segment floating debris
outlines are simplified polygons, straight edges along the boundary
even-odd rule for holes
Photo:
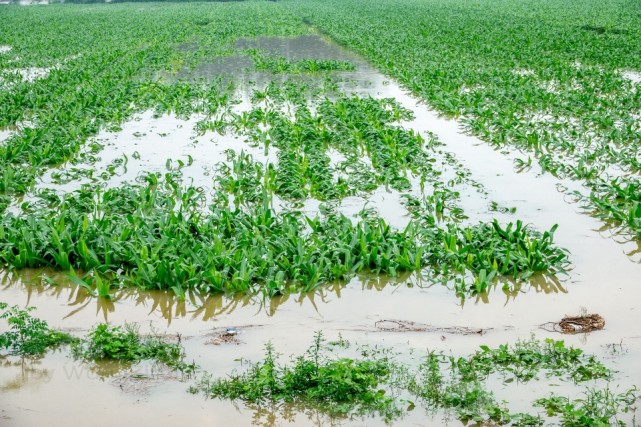
[[[493,328],[474,328],[454,326],[452,327],[438,327],[430,325],[418,323],[412,321],[394,320],[382,320],[375,322],[375,326],[379,331],[394,332],[435,332],[466,335],[482,335]]]
[[[232,344],[232,343],[237,345],[242,342],[237,338],[240,331],[238,328],[231,327],[221,331],[215,332],[214,336],[205,343],[208,344],[216,345],[227,344]]]
[[[605,325],[605,321],[602,316],[595,314],[588,314],[590,315],[570,316],[566,316],[559,322],[548,322],[540,326],[543,329],[552,332],[557,332],[567,334],[588,333],[597,330],[603,329]]]

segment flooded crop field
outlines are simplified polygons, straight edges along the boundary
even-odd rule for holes
[[[484,0],[347,0],[249,0],[236,2],[0,5],[0,426],[222,425],[575,426],[637,425],[641,395],[641,46],[641,4],[625,0]]]

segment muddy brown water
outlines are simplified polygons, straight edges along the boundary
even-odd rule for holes
[[[286,359],[307,349],[315,331],[322,330],[330,341],[341,336],[355,343],[384,346],[403,352],[437,350],[467,355],[482,345],[493,346],[531,337],[560,339],[603,357],[606,364],[619,371],[614,381],[621,391],[632,385],[641,385],[641,294],[639,242],[603,230],[603,223],[581,212],[579,205],[572,203],[565,188],[581,190],[580,185],[537,174],[536,167],[521,173],[514,172],[513,161],[520,153],[502,153],[465,134],[456,122],[441,117],[361,60],[357,70],[342,82],[343,90],[380,97],[393,97],[416,113],[416,119],[407,125],[421,132],[432,131],[485,188],[487,197],[472,191],[463,194],[461,202],[471,222],[499,217],[502,222],[520,219],[543,231],[559,223],[555,241],[570,251],[574,269],[556,280],[537,277],[511,294],[496,287],[487,294],[462,301],[444,286],[427,286],[416,273],[396,279],[363,276],[304,295],[291,295],[266,301],[258,297],[225,297],[190,293],[183,302],[168,292],[118,291],[112,301],[92,298],[83,289],[70,285],[42,285],[41,274],[56,275],[50,271],[0,272],[0,300],[13,304],[37,306],[36,314],[54,326],[82,334],[98,322],[108,321],[114,324],[137,322],[143,331],[153,330],[163,334],[181,334],[188,361],[194,361],[215,376],[225,376],[235,369],[243,369],[242,360],[259,360],[268,339]],[[13,357],[0,359],[0,426],[135,425],[174,426],[177,422],[192,425],[330,425],[330,420],[313,410],[283,406],[258,409],[224,401],[212,400],[186,393],[190,380],[159,375],[153,366],[143,364],[130,371],[111,365],[87,365],[73,360],[64,352],[55,352],[36,362]],[[492,379],[497,398],[509,400],[511,409],[531,411],[531,401],[551,391],[573,393],[575,389],[543,383],[506,385]],[[605,317],[606,329],[586,335],[565,336],[540,329],[540,324],[561,319],[565,315],[579,314],[582,308]],[[287,39],[258,42],[260,46],[286,46],[277,52],[294,58],[309,54],[309,45],[321,40],[330,47],[322,52],[339,52],[355,61],[353,54],[317,36],[313,39]],[[394,425],[461,425],[458,421],[427,413],[420,406]],[[397,320],[432,326],[431,330],[402,332],[385,331],[375,325],[382,321]],[[209,344],[215,332],[234,326],[240,329],[237,343]],[[386,216],[403,215],[393,200],[382,197],[376,201]],[[517,208],[515,215],[488,211],[489,201]],[[341,421],[344,425],[383,425],[381,419]],[[484,334],[460,334],[455,328],[484,329]],[[621,347],[612,355],[613,344]],[[399,216],[398,225],[407,220]]]

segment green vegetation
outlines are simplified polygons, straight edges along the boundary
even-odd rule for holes
[[[468,357],[450,356],[434,352],[428,353],[417,368],[399,361],[389,351],[365,346],[357,348],[360,358],[330,356],[329,351],[349,351],[351,346],[344,340],[329,345],[318,332],[313,344],[304,355],[293,358],[289,365],[279,365],[274,348],[267,344],[265,358],[242,373],[235,373],[228,378],[216,379],[206,376],[199,384],[192,388],[192,392],[203,392],[213,398],[239,400],[258,407],[280,402],[313,407],[334,417],[378,413],[389,421],[403,416],[402,404],[408,404],[412,410],[419,401],[430,411],[444,411],[465,422],[522,426],[539,426],[545,424],[546,418],[561,415],[563,426],[603,426],[616,424],[618,414],[636,411],[635,404],[641,398],[634,388],[618,395],[611,393],[608,388],[586,388],[582,384],[598,379],[611,380],[613,373],[592,355],[586,355],[579,349],[567,346],[561,341],[532,339],[518,342],[513,346],[502,345],[494,349],[485,346]],[[557,381],[572,381],[584,389],[588,399],[571,401],[559,396],[537,399],[533,406],[545,408],[545,413],[510,413],[509,402],[498,402],[488,384],[489,376],[499,374],[506,385],[516,380],[523,385],[543,378],[553,378]]]
[[[170,337],[164,337],[154,334],[142,336],[137,326],[132,324],[127,324],[123,327],[104,324],[99,324],[94,328],[84,338],[75,342],[72,347],[74,357],[90,362],[109,361],[115,361],[127,364],[134,364],[144,360],[150,360],[164,364],[169,367],[186,374],[193,373],[197,368],[194,363],[189,364],[184,361],[184,351],[180,343],[169,342]]]
[[[636,388],[622,393],[615,393],[607,389],[590,389],[586,391],[583,399],[572,400],[563,396],[553,395],[547,398],[538,399],[534,404],[545,409],[549,416],[559,416],[561,420],[561,425],[565,427],[596,426],[626,425],[617,418],[622,414],[636,411],[636,403],[639,398]]]
[[[305,59],[294,61],[282,57],[260,56],[254,56],[255,66],[256,69],[269,71],[276,74],[283,73],[293,74],[306,73],[316,73],[332,71],[354,71],[354,65],[347,61],[309,59]]]
[[[50,349],[54,349],[70,344],[74,357],[90,362],[110,360],[130,364],[134,364],[144,360],[151,360],[162,363],[184,373],[193,373],[196,368],[196,364],[189,364],[183,361],[184,353],[182,346],[178,343],[168,342],[165,338],[158,335],[141,336],[136,325],[128,324],[124,327],[99,324],[83,338],[77,338],[67,333],[51,329],[44,320],[34,317],[30,314],[36,307],[28,307],[23,310],[16,306],[8,307],[8,305],[0,302],[0,319],[4,319],[9,327],[8,331],[0,333],[0,350],[7,349],[11,355],[30,356],[42,356]]]
[[[0,302],[0,319],[6,320],[9,330],[0,334],[0,349],[5,349],[9,350],[10,354],[15,354],[27,356],[41,356],[48,350],[66,344],[74,343],[77,340],[69,334],[51,329],[45,321],[37,318],[32,317],[29,313],[36,309],[33,307],[29,307],[23,310],[16,306],[9,307],[6,303]]]
[[[614,394],[608,386],[584,388],[585,399],[572,399],[557,395],[536,399],[533,406],[545,409],[543,414],[510,413],[509,402],[497,402],[487,380],[498,373],[504,385],[516,381],[523,384],[544,379],[581,384],[596,380],[612,381],[614,373],[593,356],[573,347],[567,347],[563,341],[532,339],[494,348],[483,346],[475,353],[466,357],[430,352],[422,358],[418,367],[400,360],[391,351],[366,346],[354,348],[359,357],[335,355],[354,351],[350,343],[343,339],[328,343],[319,331],[310,348],[302,355],[292,359],[289,365],[280,365],[274,348],[268,343],[263,361],[252,365],[246,372],[223,379],[213,379],[207,374],[189,390],[193,393],[202,392],[213,398],[240,400],[253,407],[283,402],[298,407],[312,407],[332,417],[346,417],[377,414],[389,421],[403,416],[402,404],[408,404],[412,410],[418,401],[430,411],[446,411],[464,422],[493,423],[516,425],[543,425],[546,417],[560,417],[562,426],[606,426],[616,422],[621,414],[636,412],[636,404],[641,398],[636,389]],[[42,356],[48,349],[70,344],[73,356],[87,362],[116,361],[125,366],[147,360],[158,362],[185,374],[193,374],[198,368],[194,363],[186,364],[182,346],[158,335],[142,336],[135,325],[128,324],[123,327],[99,324],[81,339],[50,329],[47,323],[30,315],[31,307],[25,310],[1,304],[0,309],[5,310],[0,317],[7,320],[10,330],[0,334],[1,348],[9,349],[10,353],[25,356]]]
[[[250,110],[236,113],[229,93],[203,83],[177,82],[168,85],[157,82],[144,84],[145,94],[133,104],[142,109],[154,108],[157,114],[174,113],[185,117],[198,113],[204,117],[195,125],[199,133],[213,132],[242,136],[249,145],[278,151],[278,162],[263,164],[243,153],[229,152],[227,162],[216,163],[211,202],[202,188],[183,185],[180,166],[165,174],[140,172],[139,183],[110,188],[90,170],[56,176],[57,183],[88,177],[95,183],[64,195],[49,191],[35,192],[17,213],[9,212],[0,219],[0,264],[14,268],[52,267],[70,272],[69,279],[99,296],[109,297],[113,286],[134,286],[146,289],[170,289],[182,297],[188,288],[211,292],[242,293],[259,291],[269,296],[295,291],[309,291],[329,282],[346,280],[360,272],[395,275],[429,267],[431,280],[447,283],[456,277],[456,292],[463,296],[487,291],[492,283],[505,277],[523,281],[535,273],[562,273],[568,264],[567,252],[552,245],[553,230],[541,234],[519,223],[502,226],[496,223],[461,226],[458,222],[465,215],[457,204],[458,193],[450,188],[455,185],[476,185],[450,155],[439,151],[440,143],[401,126],[401,122],[413,119],[413,114],[392,99],[351,96],[316,88],[292,82],[255,89]],[[339,213],[334,205],[346,197],[367,195],[380,188],[402,192],[414,217],[404,229],[394,229],[383,219],[364,211],[357,222]],[[310,197],[327,203],[319,215],[305,215],[296,210]],[[418,181],[425,200],[410,196],[414,181]],[[276,210],[277,199],[292,203],[293,209]],[[447,183],[441,179],[443,172],[455,174]],[[330,154],[344,157],[333,165]],[[107,180],[115,173],[115,166],[106,175]],[[6,143],[12,147],[15,137]],[[132,81],[132,88],[142,84]]]
[[[345,216],[338,214],[312,218],[293,213],[276,214],[265,197],[250,210],[218,208],[203,216],[202,196],[196,188],[183,188],[170,180],[144,186],[126,186],[99,193],[97,199],[91,191],[76,192],[55,204],[34,209],[34,214],[27,217],[7,215],[0,221],[0,261],[17,268],[52,266],[64,270],[71,268],[94,271],[93,277],[100,278],[103,295],[109,295],[103,281],[148,289],[171,289],[178,295],[191,288],[212,292],[247,292],[260,290],[270,295],[299,290],[309,290],[333,280],[344,280],[361,271],[392,274],[429,267],[446,279],[455,274],[471,273],[485,278],[468,286],[462,281],[458,290],[464,294],[482,292],[498,273],[524,279],[536,271],[559,272],[567,262],[567,253],[551,245],[552,233],[537,234],[518,224],[503,228],[497,224],[462,227],[451,225],[448,229],[411,223],[403,230],[394,230],[379,218],[364,219],[355,224]]]
[[[377,388],[389,375],[390,366],[383,361],[356,360],[345,358],[331,360],[322,352],[324,344],[322,334],[318,333],[313,346],[303,355],[296,358],[291,366],[278,366],[275,353],[271,343],[267,345],[264,360],[252,366],[246,373],[235,375],[228,379],[212,380],[207,376],[192,392],[203,391],[212,397],[240,400],[252,404],[283,401],[293,404],[311,405],[325,412],[338,416],[356,412],[363,414],[376,411],[388,419],[400,412],[390,397],[386,396],[384,390]]]
[[[141,360],[154,359],[165,361],[173,361],[179,359],[183,352],[179,345],[164,342],[158,337],[141,338],[137,328],[130,324],[123,327],[99,324],[88,334],[87,338],[74,347],[74,353],[79,357],[89,360],[115,360],[127,362],[137,362]]]
[[[286,6],[341,43],[359,51],[383,71],[394,77],[440,112],[461,120],[471,133],[496,146],[516,148],[536,157],[543,171],[584,182],[589,190],[582,198],[596,216],[620,225],[633,234],[641,234],[641,190],[639,152],[641,133],[638,114],[641,109],[639,74],[641,70],[641,42],[637,35],[641,30],[639,3],[627,0],[579,1],[497,0],[460,2],[456,0],[385,0],[373,3],[363,0],[287,0]]]
[[[187,116],[197,111],[214,112],[225,100],[225,92],[216,81],[190,84],[183,82],[159,83],[161,72],[188,68],[202,58],[229,54],[238,38],[265,35],[287,36],[307,33],[303,23],[278,5],[252,2],[241,2],[229,7],[224,4],[167,4],[162,7],[152,6],[153,14],[146,14],[144,9],[132,12],[132,5],[50,6],[46,10],[29,8],[5,8],[1,10],[3,25],[1,43],[12,47],[11,55],[0,53],[0,128],[18,126],[21,130],[0,145],[0,193],[5,195],[22,194],[28,191],[47,167],[56,166],[73,158],[84,143],[101,129],[117,126],[131,117],[134,112],[154,108],[159,114],[171,112]],[[47,70],[42,78],[31,81],[20,78],[15,70],[26,70],[41,67]],[[191,51],[178,51],[176,44],[198,41],[199,49]],[[91,7],[91,13],[83,13],[81,7]]]
[[[356,275],[397,276],[410,271],[429,283],[444,284],[461,298],[486,293],[499,285],[509,294],[534,276],[556,276],[569,270],[569,253],[553,243],[556,226],[540,231],[520,220],[515,208],[488,201],[483,222],[465,207],[469,193],[487,199],[488,193],[433,134],[412,130],[414,113],[395,100],[357,86],[360,60],[302,57],[250,46],[258,38],[310,36],[323,33],[364,56],[369,63],[394,78],[431,107],[463,124],[468,132],[515,155],[515,169],[522,172],[538,162],[543,172],[584,183],[587,192],[576,196],[593,215],[635,237],[641,237],[641,108],[640,5],[632,0],[380,0],[285,0],[277,2],[252,0],[226,4],[222,2],[170,4],[55,5],[45,8],[0,8],[0,269],[54,268],[95,297],[112,298],[116,288],[167,290],[184,299],[190,292],[277,295],[310,291],[331,283],[345,283]],[[466,357],[427,352],[418,367],[373,348],[354,349],[342,339],[330,348],[346,354],[329,356],[321,333],[306,353],[281,366],[272,345],[267,346],[264,360],[227,379],[206,378],[193,389],[212,397],[242,401],[251,408],[284,403],[295,408],[312,407],[337,418],[376,414],[390,422],[418,405],[476,424],[599,426],[618,424],[620,414],[635,411],[639,396],[635,389],[616,394],[606,385],[616,374],[594,357],[556,340],[532,340],[482,349]],[[97,325],[82,339],[54,330],[26,310],[0,303],[0,315],[9,328],[0,334],[0,348],[15,356],[42,356],[49,349],[69,344],[73,355],[86,363],[113,361],[124,366],[151,360],[190,374],[198,367],[184,362],[183,346],[158,335],[142,336],[135,326]],[[117,157],[102,171],[99,158],[113,148],[105,141],[148,112],[161,120],[178,118],[193,127],[192,146],[225,144],[225,156],[166,158],[165,169],[138,169],[136,179],[118,181],[141,153]],[[535,413],[514,413],[493,395],[495,379],[524,386],[552,379],[579,387],[585,398],[555,394],[532,401]],[[195,163],[203,169],[198,185],[189,179]],[[390,204],[398,217],[386,218],[383,203]],[[146,130],[135,130],[134,138],[147,137]]]
[[[521,341],[512,346],[502,345],[495,349],[481,345],[481,350],[468,357],[447,356],[431,352],[425,359],[416,373],[401,377],[411,392],[424,401],[429,408],[449,408],[462,420],[480,422],[492,421],[501,424],[512,423],[518,425],[543,425],[540,415],[520,414],[511,414],[504,403],[497,402],[491,391],[487,389],[486,382],[491,375],[497,373],[502,377],[504,383],[510,383],[515,380],[521,383],[537,380],[542,373],[546,379],[551,378],[579,383],[597,379],[609,379],[613,373],[593,356],[584,354],[582,350],[565,346],[563,341],[546,340],[542,342],[534,339],[527,341]],[[449,375],[445,374],[442,369],[443,365],[449,366]]]

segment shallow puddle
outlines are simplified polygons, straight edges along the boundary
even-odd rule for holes
[[[213,80],[220,77],[234,82],[234,76],[245,73],[253,66],[253,62],[249,57],[240,55],[233,55],[231,56],[215,58],[214,60],[200,63],[193,69],[184,69],[177,73],[176,78],[188,79],[204,79]]]
[[[183,302],[169,292],[117,291],[113,300],[95,299],[74,285],[42,286],[41,273],[65,280],[51,271],[5,272],[0,279],[0,300],[13,304],[37,306],[35,314],[55,327],[84,332],[101,320],[120,325],[130,321],[163,334],[181,334],[188,358],[216,376],[224,376],[240,366],[239,359],[260,360],[265,342],[270,340],[285,359],[306,350],[315,331],[322,330],[330,341],[340,336],[355,343],[387,346],[396,349],[439,350],[466,355],[482,345],[495,346],[532,336],[556,338],[607,358],[606,364],[620,371],[616,378],[621,391],[641,381],[641,320],[639,275],[641,258],[639,242],[622,236],[612,236],[601,222],[585,214],[572,201],[566,188],[582,190],[580,185],[537,173],[534,169],[516,174],[513,163],[519,153],[503,154],[463,132],[457,122],[442,118],[386,77],[363,65],[339,83],[346,92],[392,98],[416,113],[414,121],[403,124],[422,133],[433,132],[483,189],[484,194],[473,188],[462,191],[460,202],[471,223],[498,218],[502,223],[519,218],[543,231],[559,223],[555,241],[570,251],[573,268],[565,278],[536,277],[513,293],[496,286],[488,294],[462,301],[443,285],[430,286],[417,273],[392,280],[378,276],[363,276],[304,295],[291,295],[269,300],[251,296],[227,297],[188,293]],[[118,383],[99,379],[88,367],[55,352],[39,362],[9,361],[0,368],[3,426],[68,425],[69,418],[86,425],[142,424],[173,425],[177,422],[190,424],[237,425],[326,425],[328,421],[314,411],[298,411],[283,407],[254,410],[227,402],[206,400],[186,393],[187,383],[171,378],[145,385],[144,395],[122,389]],[[102,133],[96,140],[106,147],[97,154],[96,170],[104,171],[125,153],[129,159],[125,167],[119,165],[110,180],[116,183],[134,179],[141,170],[167,170],[167,159],[193,162],[182,170],[185,177],[204,184],[212,178],[203,173],[224,155],[224,149],[251,148],[238,139],[209,135],[195,137],[192,122],[168,117],[156,119],[146,112],[124,126],[119,133]],[[266,39],[244,44],[291,58],[316,57],[356,61],[355,56],[334,44],[318,48],[320,37],[312,36],[287,41]],[[581,312],[582,307],[605,318],[605,329],[586,335],[565,336],[542,330],[539,325]],[[396,192],[376,191],[369,198],[347,198],[341,204],[346,213],[359,211],[367,202],[400,227],[407,219]],[[528,403],[543,390],[527,385],[497,385],[497,394],[525,410],[531,409]],[[433,419],[419,407],[397,424],[426,426],[444,422],[440,414]],[[238,343],[211,344],[213,333],[231,326],[239,329]],[[378,327],[376,322],[410,322],[430,326],[419,331],[396,331]],[[346,425],[384,425],[380,419],[344,421]],[[516,209],[516,215],[498,212],[489,208],[490,202]],[[252,154],[269,161],[276,151],[271,148],[267,156],[258,146]],[[619,343],[625,351],[613,356],[609,349]],[[480,329],[485,332],[465,335],[456,331]],[[302,209],[312,211],[318,208],[313,200]],[[54,188],[74,189],[75,181]],[[43,186],[52,178],[52,171],[43,178]]]
[[[73,191],[94,180],[105,183],[111,188],[124,183],[135,183],[140,174],[160,172],[180,171],[185,184],[212,189],[212,175],[217,164],[227,161],[227,150],[242,151],[253,156],[256,161],[276,161],[275,157],[265,155],[263,150],[247,145],[243,140],[232,135],[225,137],[211,131],[201,136],[193,129],[200,118],[196,117],[186,120],[170,115],[156,117],[153,112],[149,111],[137,115],[131,120],[122,125],[121,130],[114,132],[103,131],[89,143],[97,146],[95,155],[91,146],[88,150],[86,156],[93,159],[94,163],[81,162],[50,170],[42,176],[35,190],[46,189],[53,190],[61,194]],[[81,177],[80,171],[92,171],[91,177]]]
[[[309,35],[291,38],[283,37],[262,37],[251,39],[242,39],[236,42],[235,47],[241,49],[259,49],[266,52],[269,56],[277,56],[286,58],[293,61],[308,59],[331,60],[356,62],[356,65],[363,65],[364,61],[360,57],[319,35]]]

